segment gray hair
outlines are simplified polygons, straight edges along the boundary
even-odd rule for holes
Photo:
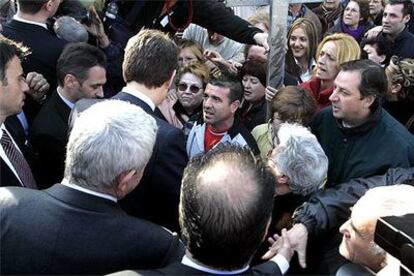
[[[74,17],[66,16],[60,16],[55,22],[53,28],[55,32],[58,37],[65,40],[69,42],[88,42],[89,36],[87,31],[84,26],[73,18]]]
[[[280,150],[271,158],[281,172],[288,177],[288,186],[292,193],[305,195],[309,194],[322,187],[325,183],[328,167],[328,159],[319,143],[314,135],[306,128],[297,124],[283,123],[278,131],[279,146]]]
[[[65,179],[70,183],[100,191],[111,188],[118,176],[123,172],[134,169],[140,172],[144,169],[151,156],[155,142],[157,129],[155,119],[140,108],[136,106],[126,102],[115,100],[106,100],[93,105],[83,112],[79,116],[74,123],[68,142],[65,170]]]

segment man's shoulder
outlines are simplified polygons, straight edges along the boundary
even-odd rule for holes
[[[402,144],[399,145],[408,145],[414,147],[414,136],[399,122],[394,118],[386,111],[383,109],[380,119],[378,123],[378,127],[383,131],[383,135],[385,139],[393,140]]]
[[[11,208],[11,210],[15,210],[16,206],[20,205],[21,202],[26,200],[30,200],[34,198],[40,199],[42,192],[37,190],[30,189],[22,187],[0,187],[0,209],[4,210],[8,208]]]

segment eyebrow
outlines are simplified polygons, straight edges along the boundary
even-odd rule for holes
[[[351,219],[350,221],[350,225],[351,227],[358,235],[362,237],[362,233],[358,230],[357,229],[353,223]]]

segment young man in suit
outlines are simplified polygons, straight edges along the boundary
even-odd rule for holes
[[[1,237],[0,250],[0,274],[104,274],[127,268],[154,268],[161,267],[182,257],[183,248],[176,236],[164,228],[144,220],[128,216],[120,207],[117,202],[136,187],[151,156],[155,141],[157,129],[156,122],[140,108],[125,102],[108,100],[98,103],[86,110],[76,119],[69,138],[66,157],[65,176],[61,184],[57,184],[46,190],[38,191],[16,187],[0,188]]]
[[[125,198],[121,204],[128,213],[137,217],[144,218],[173,230],[178,230],[178,206],[182,173],[187,163],[188,159],[185,149],[185,140],[183,132],[160,119],[156,118],[158,129],[155,149],[138,188]],[[143,108],[147,113],[154,116],[154,108],[163,101],[174,78],[178,62],[178,49],[174,42],[165,34],[156,30],[144,29],[130,39],[126,47],[123,65],[123,74],[126,85],[121,92],[112,98],[128,101]]]
[[[0,186],[22,186],[30,188],[37,188],[32,172],[26,157],[29,150],[24,143],[24,139],[17,139],[12,127],[10,130],[10,124],[7,128],[4,121],[9,118],[22,111],[25,97],[25,92],[29,92],[29,88],[26,82],[20,60],[27,53],[25,49],[7,38],[0,37],[0,133]]]
[[[75,104],[79,100],[83,98],[103,98],[103,86],[106,82],[106,59],[105,55],[102,51],[95,47],[86,43],[74,43],[67,46],[62,53],[58,60],[57,66],[58,88],[53,92],[48,100],[42,107],[39,113],[36,117],[30,130],[30,140],[37,155],[37,162],[35,176],[42,188],[47,188],[56,183],[62,180],[64,171],[65,149],[68,139],[68,125],[69,115]]]
[[[117,276],[128,275],[246,275],[258,274],[281,275],[289,268],[289,262],[293,254],[285,231],[282,235],[279,252],[272,260],[256,267],[250,267],[251,258],[264,238],[270,224],[275,189],[274,180],[261,162],[256,160],[249,149],[227,143],[210,151],[203,156],[198,156],[192,159],[185,170],[182,185],[180,204],[180,223],[183,241],[186,245],[186,253],[181,262],[172,264],[164,268],[153,271],[122,271]]]

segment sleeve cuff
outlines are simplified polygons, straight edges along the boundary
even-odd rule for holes
[[[289,262],[286,259],[283,255],[279,254],[275,255],[270,261],[275,262],[278,266],[279,267],[282,274],[285,274],[289,268],[290,266]]]

